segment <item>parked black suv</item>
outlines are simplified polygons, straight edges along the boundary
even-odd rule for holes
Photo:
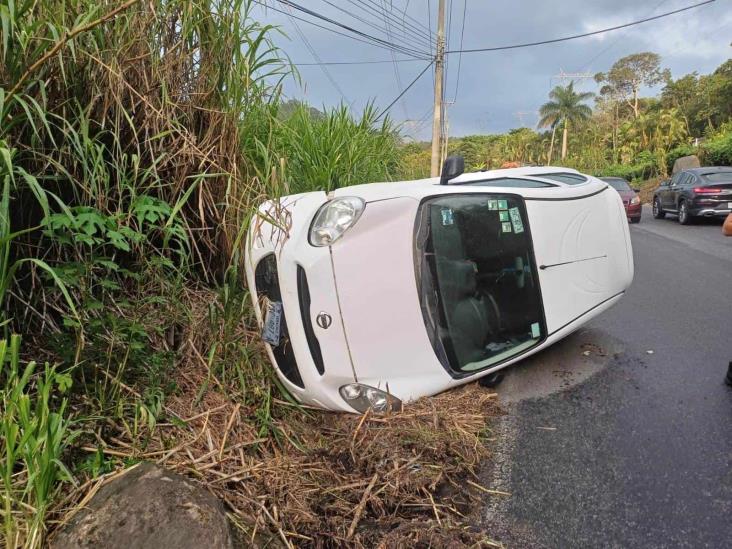
[[[724,217],[732,212],[732,167],[708,167],[688,169],[678,172],[669,181],[665,181],[654,191],[653,200],[653,217],[659,219],[664,218],[667,213],[677,214],[679,222],[684,225],[691,223],[695,217],[701,216],[708,217]]]

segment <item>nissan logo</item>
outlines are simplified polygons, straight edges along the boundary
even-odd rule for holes
[[[316,322],[320,328],[327,329],[332,323],[332,317],[328,314],[324,312],[320,312],[316,318]]]

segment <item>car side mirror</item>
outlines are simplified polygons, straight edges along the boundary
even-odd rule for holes
[[[462,156],[448,156],[444,162],[442,168],[440,180],[440,185],[447,185],[449,180],[456,178],[464,172],[464,160]]]

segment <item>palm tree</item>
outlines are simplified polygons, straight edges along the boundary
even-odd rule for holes
[[[551,163],[554,140],[554,132],[560,125],[563,130],[563,135],[561,159],[565,160],[567,151],[568,126],[587,119],[593,114],[591,108],[583,103],[595,95],[590,92],[578,93],[574,91],[573,81],[567,87],[558,86],[549,93],[550,101],[541,106],[539,127],[549,127],[553,129],[548,162]]]

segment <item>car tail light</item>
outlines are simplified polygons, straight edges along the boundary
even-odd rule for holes
[[[694,188],[693,191],[698,194],[718,194],[722,192],[722,189],[718,188],[703,187],[699,188]]]

